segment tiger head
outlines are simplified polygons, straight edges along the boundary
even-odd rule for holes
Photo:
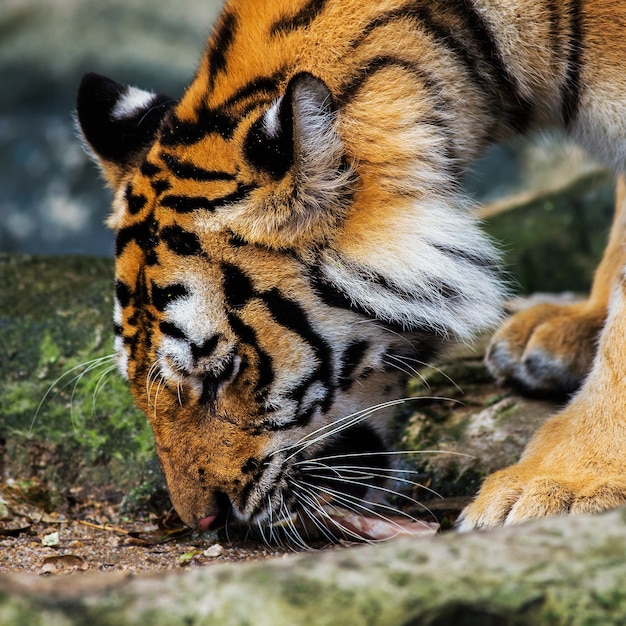
[[[208,97],[206,79],[199,75],[180,101],[121,85],[95,74],[85,75],[79,91],[77,113],[82,133],[115,193],[109,224],[116,233],[115,345],[119,367],[154,431],[157,452],[177,511],[188,525],[207,529],[227,520],[266,525],[299,512],[309,514],[326,501],[355,507],[385,471],[385,424],[411,370],[430,359],[448,337],[464,338],[496,321],[500,289],[491,275],[494,253],[448,188],[417,202],[413,194],[399,194],[359,157],[349,117],[325,82],[306,71],[252,83],[227,96]],[[343,474],[345,466],[369,468],[371,482]]]

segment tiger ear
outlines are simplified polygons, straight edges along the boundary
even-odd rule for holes
[[[244,148],[247,161],[256,168],[269,174],[276,179],[282,178],[299,159],[310,157],[312,152],[325,149],[320,144],[332,130],[336,117],[336,107],[331,92],[323,81],[308,73],[299,73],[291,79],[284,93],[252,126],[248,134]]]
[[[266,195],[258,194],[259,204],[239,216],[239,230],[247,230],[252,240],[268,245],[288,246],[300,242],[318,240],[329,234],[336,223],[343,215],[354,184],[354,172],[347,163],[343,143],[337,131],[339,111],[332,93],[323,81],[304,71],[295,75],[289,82],[282,96],[257,119],[249,130],[243,147],[244,157],[251,167],[269,176],[276,184],[268,186]]]
[[[110,184],[115,187],[133,162],[135,157],[153,142],[164,116],[174,103],[172,99],[164,95],[159,95],[130,86],[121,85],[103,76],[93,73],[84,75],[77,96],[77,120],[89,150],[101,167]]]

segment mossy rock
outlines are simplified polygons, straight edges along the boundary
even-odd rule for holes
[[[0,303],[0,433],[3,441],[2,462],[5,478],[36,478],[61,491],[81,486],[111,484],[122,490],[137,486],[153,477],[155,469],[152,434],[143,414],[135,407],[125,382],[117,373],[113,359],[112,309],[113,305],[113,269],[111,260],[82,257],[32,257],[0,254],[0,278],[6,295]]]

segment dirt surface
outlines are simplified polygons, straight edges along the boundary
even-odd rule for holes
[[[150,571],[178,569],[205,565],[215,562],[257,560],[280,556],[293,551],[286,547],[267,547],[259,539],[237,535],[229,539],[224,533],[193,533],[182,524],[175,515],[152,516],[140,521],[121,520],[119,505],[88,499],[75,504],[71,513],[47,513],[26,500],[22,491],[14,486],[5,486],[2,499],[5,504],[4,519],[0,524],[0,572],[26,572],[43,575],[61,574],[88,571]]]
[[[12,484],[0,487],[0,572],[25,572],[41,575],[58,575],[90,571],[151,571],[174,570],[205,566],[215,563],[251,561],[276,558],[306,549],[317,550],[339,549],[358,543],[346,540],[330,543],[317,536],[309,535],[307,548],[296,545],[283,536],[271,545],[247,531],[232,529],[209,533],[193,532],[182,524],[175,514],[151,515],[140,521],[131,521],[121,518],[119,504],[98,500],[96,496],[86,497],[79,502],[63,503],[59,507],[65,513],[48,513],[33,502],[35,491],[41,496],[41,491]],[[433,513],[423,518],[431,523],[435,517],[455,518],[467,500],[459,498],[433,504]]]

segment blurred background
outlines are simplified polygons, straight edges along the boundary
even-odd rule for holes
[[[113,236],[103,225],[110,197],[94,166],[84,154],[73,123],[74,97],[82,74],[93,70],[118,80],[178,97],[192,78],[207,36],[221,5],[221,0],[111,0],[103,4],[78,0],[0,0],[0,75],[2,82],[0,114],[0,251],[39,254],[81,254],[112,256]],[[591,179],[594,190],[599,179],[606,197],[600,203],[592,197],[593,211],[601,213],[601,232],[610,214],[610,190],[604,172],[579,150],[559,137],[542,137],[532,142],[519,142],[490,150],[468,177],[465,185],[490,218],[538,198],[540,215],[554,215],[558,202],[552,197],[582,178]],[[604,241],[589,241],[590,223],[585,216],[581,232],[565,232],[561,220],[556,226],[559,237],[573,239],[574,248],[587,248],[596,256]],[[531,227],[514,221],[503,229],[497,226],[493,234],[512,250],[517,244],[509,240],[511,234]],[[563,248],[548,242],[545,253],[562,259]],[[532,241],[553,236],[540,224],[539,231],[529,234]],[[588,209],[577,209],[577,217],[564,217],[568,229]],[[518,266],[526,261],[517,257],[509,259],[509,264]],[[528,290],[536,287],[525,278],[520,279]],[[572,285],[557,283],[565,289]]]

